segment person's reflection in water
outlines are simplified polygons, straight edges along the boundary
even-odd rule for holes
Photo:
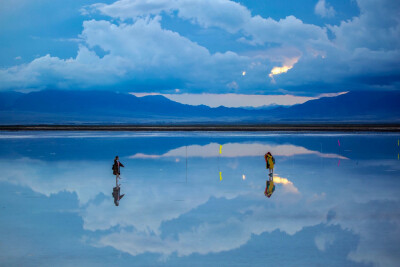
[[[124,167],[124,165],[123,164],[119,162],[119,158],[117,155],[114,160],[114,163],[112,167],[113,173],[115,176],[116,174],[116,187],[113,187],[113,191],[112,195],[114,199],[114,204],[117,206],[119,206],[119,202],[121,198],[125,195],[120,195],[120,186],[118,183],[118,179],[122,179],[120,177],[120,167]]]
[[[273,193],[275,190],[275,186],[273,181],[273,177],[270,176],[269,179],[266,180],[266,187],[264,193],[265,196],[269,198],[270,198]]]
[[[117,186],[113,188],[113,192],[112,195],[114,199],[114,204],[117,206],[119,206],[119,201],[123,198],[125,194],[120,195],[120,185],[117,185]]]

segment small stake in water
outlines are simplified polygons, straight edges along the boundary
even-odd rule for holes
[[[338,145],[340,149],[340,142],[338,138]],[[340,160],[339,158],[338,165],[339,167],[340,165]]]
[[[222,181],[222,172],[220,170],[220,166],[219,162],[220,160],[220,156],[222,153],[222,145],[220,145],[218,159],[218,172],[219,170],[220,181]]]

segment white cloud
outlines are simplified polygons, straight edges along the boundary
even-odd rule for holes
[[[353,203],[350,205],[344,203],[335,209],[336,215],[329,224],[339,224],[344,229],[351,229],[355,234],[359,235],[360,239],[357,248],[349,253],[348,258],[356,262],[365,263],[365,262],[372,263],[377,266],[397,266],[400,259],[400,254],[390,252],[391,248],[396,248],[400,247],[400,229],[399,216],[395,211],[399,204],[399,201],[393,201],[384,200],[380,201],[372,201],[360,203]],[[372,229],[376,229],[379,234],[373,233]]]
[[[87,15],[92,12],[99,12],[112,18],[113,23],[106,21],[85,21],[80,38],[81,42],[75,58],[63,59],[49,55],[38,58],[29,63],[7,68],[0,69],[0,88],[38,88],[57,87],[62,88],[105,87],[133,91],[145,89],[149,91],[171,91],[178,87],[183,92],[230,92],[235,89],[238,93],[254,93],[275,92],[281,88],[296,91],[296,87],[307,88],[307,92],[348,90],[349,82],[352,87],[363,89],[388,83],[388,88],[395,88],[400,68],[398,63],[400,38],[399,1],[391,1],[357,0],[360,10],[360,15],[338,25],[321,27],[313,24],[308,24],[291,15],[277,20],[254,15],[243,5],[229,0],[121,0],[110,4],[95,4],[84,8],[81,12]],[[207,48],[178,33],[162,27],[160,21],[163,16],[169,16],[173,19],[183,19],[204,28],[219,28],[231,34],[240,41],[255,46],[241,54],[231,52],[227,45],[225,52],[211,54]],[[290,71],[273,77],[276,84],[272,84],[268,75],[273,68],[285,66],[287,62],[294,59],[299,60]],[[318,1],[314,11],[327,16],[332,15],[334,10],[324,1]],[[104,57],[99,57],[93,50],[100,47],[107,53]],[[385,81],[374,81],[374,77],[390,77]],[[372,81],[364,82],[358,78],[367,77]],[[333,35],[333,39],[328,39],[328,29]],[[240,75],[246,70],[246,76]]]
[[[139,0],[135,1],[127,0],[119,0],[109,5],[100,3],[91,5],[86,7],[87,12],[92,12],[97,10],[106,15],[119,18],[123,20],[130,18],[135,18],[133,19],[144,17],[151,15],[157,15],[164,11],[169,12],[177,5],[177,1],[173,0]]]
[[[92,6],[104,14],[113,17],[117,17],[124,20],[131,18],[134,19],[151,15],[158,15],[164,12],[171,13],[176,10],[178,11],[178,16],[205,27],[211,27],[211,26],[223,28],[230,32],[236,32],[241,29],[242,25],[251,17],[250,11],[245,7],[235,2],[226,0],[141,0],[119,0],[109,5],[103,4],[97,4]]]
[[[154,78],[160,83],[170,80],[178,80],[182,83],[186,83],[196,81],[197,87],[211,83],[225,85],[229,78],[227,74],[231,73],[231,69],[241,69],[249,63],[248,57],[242,57],[232,52],[210,54],[207,49],[174,32],[162,29],[158,17],[151,19],[139,19],[133,24],[124,24],[118,25],[105,21],[85,21],[83,25],[84,29],[81,35],[87,46],[80,45],[76,58],[62,59],[48,55],[36,59],[29,63],[6,69],[0,69],[1,88],[45,85],[52,84],[60,87],[67,86],[80,85],[85,87],[97,85],[108,85],[128,83],[134,84],[149,78]],[[96,46],[101,48],[108,53],[101,58],[89,49]],[[223,72],[216,73],[217,69]]]
[[[18,164],[19,168],[8,169],[0,178],[1,181],[10,183],[16,185],[27,186],[32,190],[48,197],[53,194],[57,194],[63,191],[76,193],[80,205],[84,205],[90,200],[94,199],[101,192],[108,194],[110,190],[105,164],[100,164],[95,168],[87,166],[92,166],[93,162],[88,161],[72,162],[74,163],[59,161],[50,163],[45,161],[26,158],[8,161],[0,161],[0,166],[4,167],[10,164]],[[90,185],[96,184],[96,187]],[[53,171],[47,171],[51,169]]]
[[[297,155],[315,155],[324,158],[328,158],[349,159],[340,155],[309,150],[303,147],[286,144],[287,145],[269,145],[254,143],[250,144],[234,143],[223,144],[221,153],[219,153],[220,145],[216,143],[210,143],[210,144],[202,146],[197,145],[185,146],[171,150],[161,155],[148,155],[140,153],[130,156],[130,158],[143,158],[184,157],[201,157],[205,158],[214,157],[225,157],[229,158],[246,157],[254,156],[262,158],[266,152],[270,151],[275,156],[282,156],[289,157]]]
[[[246,23],[251,17],[251,13],[247,8],[240,4],[232,1],[222,0],[181,0],[177,6],[178,12],[178,16],[187,19],[204,27],[211,27],[211,26],[223,28],[229,32],[234,33],[242,29],[242,25]]]
[[[248,24],[244,25],[244,30],[252,37],[247,41],[252,44],[259,45],[267,43],[277,43],[285,45],[293,45],[303,50],[307,45],[311,45],[313,42],[322,44],[329,45],[329,41],[325,29],[315,25],[305,24],[299,19],[293,16],[289,16],[278,21],[268,18],[266,19],[259,16],[255,16],[250,20]]]
[[[314,240],[317,247],[320,251],[325,251],[329,246],[333,244],[335,240],[335,236],[332,234],[319,234],[321,235],[317,235]]]
[[[394,52],[399,50],[400,36],[400,19],[398,15],[400,11],[400,1],[383,0],[379,1],[373,0],[356,0],[360,9],[360,16],[356,17],[348,21],[343,21],[337,26],[328,27],[332,30],[336,37],[335,43],[342,48],[346,48],[351,50],[360,49],[366,49],[372,51],[379,51],[383,52],[390,51]]]
[[[325,0],[319,0],[316,5],[314,10],[316,14],[322,17],[330,18],[334,17],[336,12],[335,11],[333,7],[328,4],[327,4]]]
[[[164,11],[171,14],[172,11],[177,11],[179,16],[203,27],[219,27],[231,33],[235,33],[241,31],[245,31],[245,36],[249,36],[250,39],[244,38],[240,39],[253,44],[263,44],[267,42],[285,44],[304,45],[306,41],[310,40],[327,42],[328,40],[325,29],[310,24],[306,24],[292,15],[278,21],[271,18],[263,18],[260,16],[252,16],[249,10],[244,6],[238,3],[227,0],[153,0],[149,1],[141,0],[121,0],[109,5],[94,5],[99,11],[108,16],[120,18],[124,20],[130,18],[135,20],[141,17],[151,15],[157,15]]]
[[[48,55],[38,58],[27,64],[24,64],[7,69],[0,69],[0,78],[3,82],[0,87],[4,88],[21,87],[30,87],[50,85],[55,85],[61,87],[75,85],[87,86],[96,85],[108,84],[112,83],[125,74],[125,66],[130,64],[125,58],[106,56],[101,59],[93,52],[88,50],[86,46],[80,46],[78,53],[75,59],[62,59]]]
[[[239,89],[239,86],[236,81],[231,81],[233,82],[228,83],[226,86],[231,89]]]
[[[283,185],[283,189],[284,193],[297,194],[301,194],[296,186],[294,186],[293,182],[287,179],[288,178],[279,177],[278,174],[274,174],[273,180],[275,184],[281,184]]]

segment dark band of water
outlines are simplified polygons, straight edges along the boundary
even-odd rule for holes
[[[400,124],[281,124],[259,125],[203,125],[198,125],[4,125],[0,126],[0,131],[281,131],[289,131],[298,132],[302,131],[345,132],[400,132]]]

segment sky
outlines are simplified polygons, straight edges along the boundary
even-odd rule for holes
[[[260,0],[231,1],[227,0],[130,0],[108,1],[82,0],[61,1],[57,0],[2,0],[0,7],[0,91],[14,90],[25,91],[49,89],[92,90],[108,90],[133,93],[188,94],[192,100],[199,94],[220,94],[255,95],[280,95],[314,97],[328,93],[337,93],[358,90],[398,90],[400,77],[400,2],[396,0],[307,0],[300,1]]]

